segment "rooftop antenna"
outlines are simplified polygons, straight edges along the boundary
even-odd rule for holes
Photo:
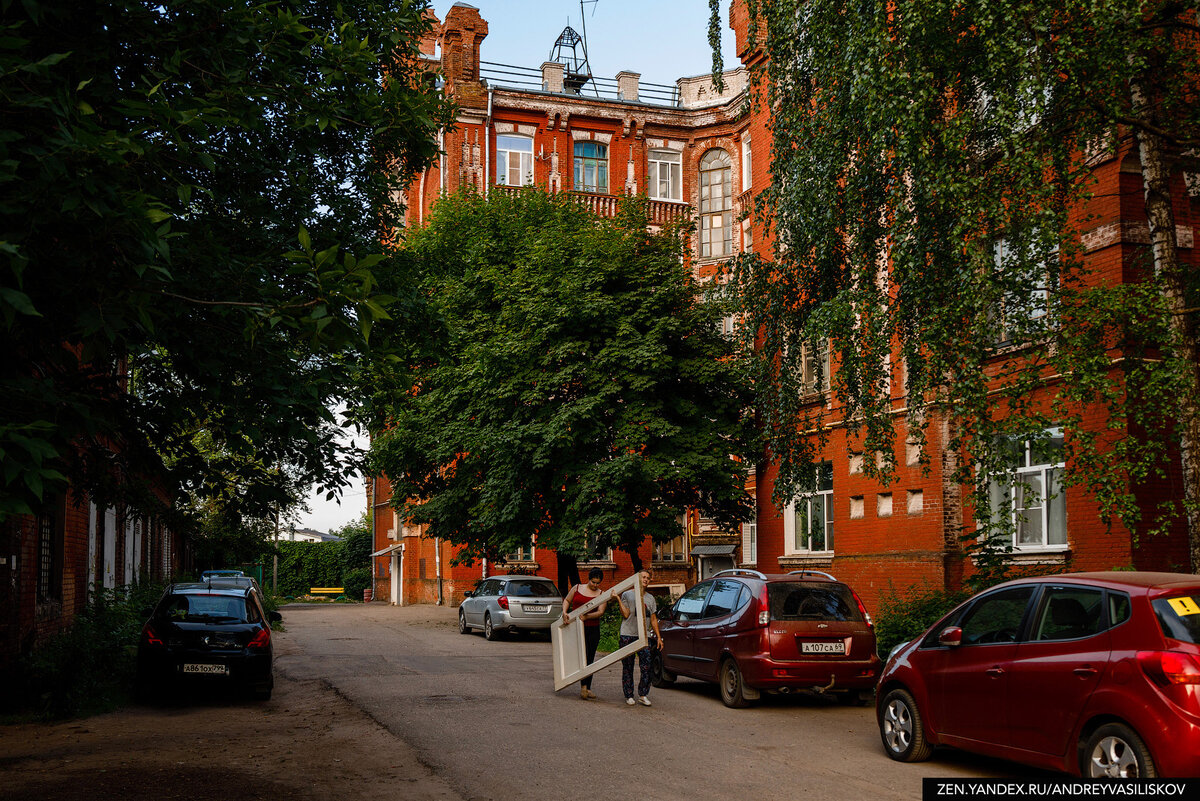
[[[590,66],[588,62],[586,42],[586,19],[584,15],[584,3],[589,2],[595,5],[599,0],[580,0],[582,27],[584,31],[582,36],[568,24],[556,40],[549,57],[550,61],[564,64],[564,87],[569,93],[579,94],[582,88],[592,77]],[[593,89],[598,95],[598,91],[593,85]]]

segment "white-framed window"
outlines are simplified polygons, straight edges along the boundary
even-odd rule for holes
[[[756,521],[742,523],[742,561],[746,564],[757,564],[757,526]]]
[[[700,163],[700,204],[699,233],[701,258],[716,258],[733,255],[733,244],[732,239],[733,225],[731,179],[731,160],[729,154],[721,149],[712,149],[703,156]]]
[[[667,542],[655,544],[653,558],[655,562],[672,562],[681,564],[687,561],[686,533],[681,532],[679,535]]]
[[[823,340],[814,346],[806,342],[801,346],[801,367],[802,389],[805,396],[828,392],[830,388],[830,355],[829,344],[827,340]]]
[[[525,136],[498,134],[496,140],[497,173],[496,178],[497,185],[506,186],[525,186],[533,184],[533,139]]]
[[[789,554],[808,553],[828,553],[834,551],[834,518],[832,462],[822,462],[816,466],[812,490],[798,497],[786,507],[784,518],[785,540],[785,552]]]
[[[1067,545],[1065,498],[1062,481],[1065,463],[1062,428],[1047,429],[1043,437],[1007,440],[1008,472],[989,481],[989,499],[993,513],[1010,515],[1013,548],[1019,550],[1064,549]]]
[[[657,200],[682,201],[682,154],[675,151],[659,149],[649,151],[647,183],[650,198]]]
[[[505,560],[509,562],[520,561],[533,561],[534,557],[534,543],[531,537],[528,546],[520,547],[514,551],[505,555]]]
[[[747,191],[751,188],[752,180],[752,158],[751,139],[749,135],[744,135],[741,140],[741,153],[742,157],[741,170],[741,192]]]
[[[1053,278],[1046,260],[1039,260],[1027,268],[1023,265],[1031,260],[1028,244],[1024,247],[1025,252],[1008,237],[1000,237],[993,243],[993,258],[996,274],[1002,285],[1002,298],[993,320],[995,326],[994,343],[1000,345],[1027,339],[1039,332],[1046,322],[1050,294]]]
[[[576,141],[574,145],[574,187],[576,191],[608,194],[608,149],[606,145],[591,141]]]

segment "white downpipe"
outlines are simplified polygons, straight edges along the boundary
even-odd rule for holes
[[[440,129],[438,134],[439,156],[439,197],[445,194],[445,148],[444,143],[445,133],[445,129]]]
[[[485,171],[483,179],[484,191],[484,197],[487,198],[490,188],[490,131],[492,123],[493,93],[494,89],[490,84],[488,90],[488,94],[487,115],[485,121],[484,131],[485,139]]]
[[[437,605],[444,605],[442,568],[441,556],[440,537],[435,538],[435,555],[437,586]]]

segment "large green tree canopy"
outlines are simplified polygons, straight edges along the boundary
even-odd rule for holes
[[[436,155],[436,131],[451,120],[450,107],[420,63],[417,42],[428,29],[423,0],[195,0],[3,1],[0,161],[0,342],[0,452],[3,456],[0,515],[28,511],[68,479],[99,497],[148,506],[155,492],[192,499],[221,498],[248,514],[270,514],[312,480],[333,488],[344,482],[352,454],[337,442],[332,405],[346,398],[370,344],[385,352],[394,346],[373,323],[388,319],[398,300],[374,275],[401,211],[395,189]]]
[[[1009,469],[1007,442],[1057,425],[1066,428],[1070,481],[1089,484],[1106,512],[1145,532],[1177,520],[1182,508],[1174,503],[1141,521],[1133,490],[1143,479],[1164,473],[1171,448],[1181,439],[1195,534],[1197,436],[1196,271],[1180,261],[1169,199],[1171,169],[1195,169],[1194,149],[1200,144],[1196,4],[1159,1],[922,0],[854,4],[835,0],[749,0],[752,33],[767,58],[757,73],[758,100],[771,110],[773,184],[758,207],[779,246],[772,261],[745,259],[739,271],[750,333],[759,336],[759,408],[781,466],[777,496],[802,490],[830,409],[862,437],[863,449],[886,455],[880,466],[866,459],[866,470],[887,479],[894,466],[894,397],[905,397],[909,435],[920,438],[933,420],[949,420],[947,449],[956,481],[974,482],[976,515],[988,523],[987,480]],[[1143,172],[1151,240],[1140,279],[1114,287],[1089,276],[1077,232],[1093,189],[1090,168],[1132,138]],[[806,403],[803,355],[827,340],[832,350],[834,406]],[[1107,431],[1083,424],[1089,414],[1109,420]],[[991,510],[991,524],[1007,524],[1011,516]],[[1051,403],[1030,402],[1049,386]]]
[[[536,543],[568,557],[587,558],[610,546],[633,552],[646,537],[663,542],[681,534],[678,516],[689,505],[730,528],[750,514],[744,460],[748,448],[747,391],[743,366],[730,339],[720,334],[721,303],[703,301],[682,260],[682,231],[648,232],[645,202],[628,198],[617,218],[598,218],[573,199],[526,189],[517,194],[451,196],[440,200],[426,228],[411,233],[405,248],[429,304],[429,358],[396,375],[378,406],[388,414],[372,448],[372,465],[392,481],[394,503],[415,522],[430,524],[429,534],[463,546],[460,558],[496,558]]]

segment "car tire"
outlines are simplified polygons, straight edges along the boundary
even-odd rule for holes
[[[666,669],[663,662],[662,651],[656,648],[652,650],[650,668],[652,686],[659,688],[669,686],[674,684],[677,678],[676,674]]]
[[[273,689],[271,686],[264,689],[256,688],[251,691],[251,696],[254,701],[268,701],[272,698]]]
[[[486,640],[493,641],[500,639],[500,633],[493,625],[490,613],[485,614],[483,631]]]
[[[458,627],[459,633],[465,635],[471,633],[471,628],[467,623],[465,613],[460,609],[458,613]]]
[[[719,672],[719,684],[723,703],[727,706],[733,708],[744,708],[751,705],[741,672],[734,658],[728,657],[721,664]]]
[[[880,711],[878,723],[885,751],[890,758],[903,762],[915,762],[927,760],[932,752],[932,748],[925,736],[922,716],[912,695],[905,689],[898,688],[890,691],[885,697]]]
[[[1080,755],[1080,771],[1083,778],[1157,778],[1156,767],[1147,747],[1138,734],[1126,725],[1118,723],[1111,723],[1098,727],[1087,740]]]

